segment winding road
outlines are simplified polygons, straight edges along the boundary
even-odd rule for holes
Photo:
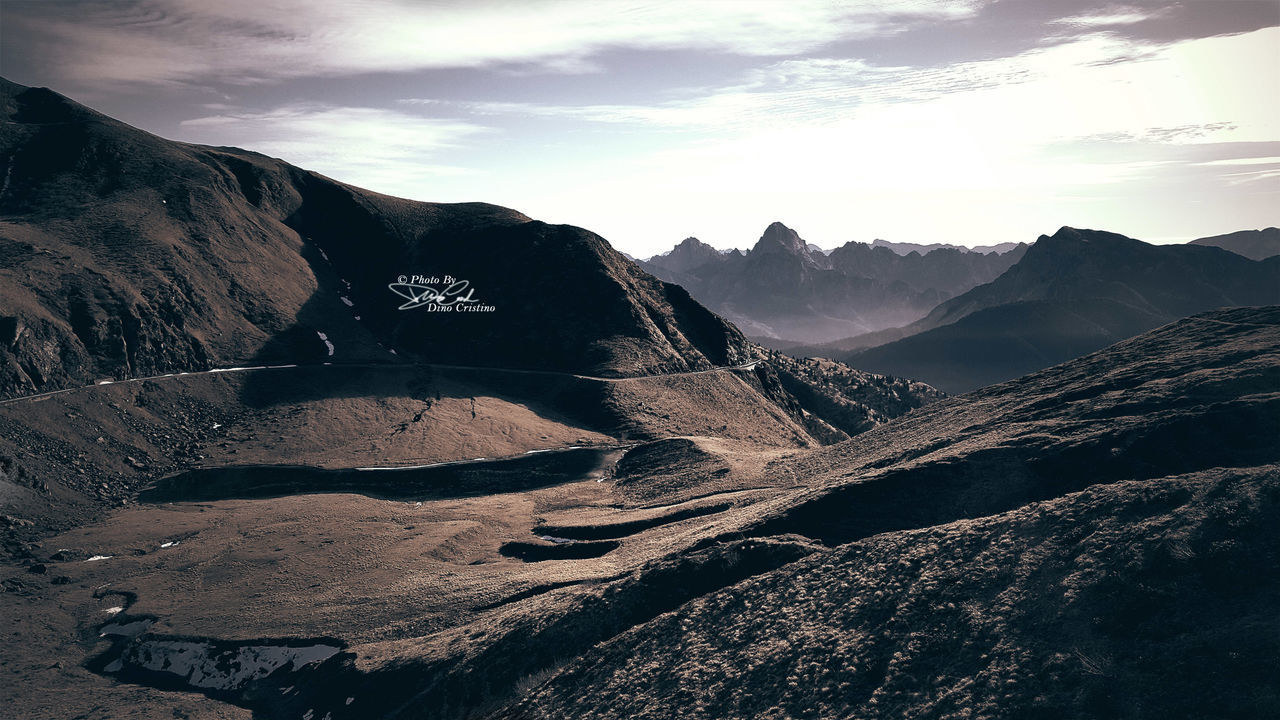
[[[326,367],[367,369],[372,368],[429,368],[436,369],[491,372],[510,374],[563,377],[602,382],[616,382],[697,375],[718,372],[751,371],[762,361],[757,360],[734,366],[717,366],[705,369],[672,373],[624,377],[603,377],[548,370],[522,369],[426,363],[349,363],[291,364],[223,367],[207,370],[170,373],[117,380],[100,380],[92,384],[21,396],[0,400],[0,407],[26,401],[35,401],[63,394],[105,386],[164,380],[174,378],[229,373]]]

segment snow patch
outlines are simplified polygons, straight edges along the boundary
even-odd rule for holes
[[[354,303],[350,299],[345,296],[340,296],[340,300],[349,307],[353,307]]]
[[[104,555],[95,555],[84,561],[87,562],[92,562],[104,560],[112,558],[114,556]]]
[[[325,644],[291,647],[285,646],[249,645],[223,650],[208,642],[162,639],[150,639],[131,647],[121,659],[132,667],[171,674],[184,679],[189,686],[200,688],[226,690],[238,689],[252,681],[263,678],[282,668],[289,667],[294,670],[326,660],[339,652],[340,647]]]
[[[124,611],[124,606],[114,606],[104,609],[102,612],[109,615],[113,615]]]
[[[324,341],[328,351],[328,356],[333,356],[335,351],[335,345],[330,341],[325,333],[318,331],[317,330],[317,334],[322,341]]]
[[[3,184],[0,188],[0,197],[8,190],[11,180],[12,171],[15,163],[13,161],[14,157],[11,156],[7,164],[7,168]]]

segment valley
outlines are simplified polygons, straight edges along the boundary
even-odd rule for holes
[[[676,282],[659,280],[594,233],[485,203],[420,203],[363,190],[254,152],[169,141],[103,115],[52,91],[0,81],[0,152],[7,170],[0,208],[0,617],[12,639],[0,649],[0,703],[27,718],[405,718],[1270,717],[1280,711],[1268,660],[1280,651],[1275,602],[1280,595],[1280,316],[1275,257],[1256,261],[1214,246],[1153,246],[1113,233],[1067,228],[1001,254],[852,243],[825,255],[776,222],[749,253],[726,256],[690,240],[665,257],[723,263],[723,274],[668,267]],[[832,353],[776,351],[748,338],[751,324],[797,330],[771,340],[830,340],[833,329],[874,330],[886,343]],[[466,279],[484,313],[421,312],[451,299],[430,289],[435,278]],[[704,306],[697,294],[718,286],[742,317]],[[791,306],[748,308],[783,296]],[[874,278],[851,269],[875,261]]]

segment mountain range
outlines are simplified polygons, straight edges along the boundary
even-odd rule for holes
[[[1152,245],[1114,233],[1063,228],[1052,236],[1041,236],[1016,265],[994,280],[938,305],[925,317],[895,332],[902,338],[836,357],[859,368],[922,379],[950,392],[962,392],[1013,378],[1087,353],[1188,315],[1217,307],[1280,304],[1280,257],[1257,262],[1220,248],[1197,245]]]
[[[50,538],[4,577],[3,608],[32,625],[5,653],[24,682],[5,684],[4,699],[32,719],[127,707],[135,717],[235,717],[238,709],[263,717],[400,718],[899,716],[983,710],[1001,716],[1162,718],[1187,714],[1266,718],[1280,709],[1268,659],[1280,650],[1270,600],[1279,589],[1280,454],[1276,368],[1280,366],[1280,311],[1273,307],[1199,314],[1078,360],[966,396],[940,401],[834,446],[782,452],[706,438],[670,438],[641,443],[565,475],[553,456],[503,472],[464,465],[443,477],[371,471],[323,475],[295,466],[291,480],[214,468],[159,478],[134,506]],[[153,417],[172,411],[190,390],[162,385],[138,395],[112,387],[98,397],[75,396],[53,410]],[[467,486],[502,481],[473,497]]]
[[[106,117],[49,90],[1,83],[0,104],[0,613],[13,637],[0,648],[0,703],[14,717],[399,719],[917,717],[1274,717],[1280,710],[1272,659],[1280,653],[1280,533],[1280,306],[1198,311],[1198,307],[1270,302],[1277,264],[1198,245],[1159,247],[1109,233],[1065,228],[1010,257],[942,249],[904,255],[863,245],[816,253],[785,225],[773,224],[749,253],[712,254],[692,240],[671,261],[691,278],[721,281],[726,298],[754,309],[746,290],[803,287],[807,304],[854,298],[909,316],[929,352],[948,353],[992,325],[1014,333],[1004,346],[987,339],[1006,371],[1030,347],[1037,363],[1158,323],[1153,330],[1019,378],[952,398],[923,383],[760,347],[684,288],[651,276],[586,229],[543,223],[497,205],[421,203],[378,195],[249,151],[170,142]],[[1062,347],[1025,341],[1042,329],[1060,330]],[[801,302],[766,317],[800,318]]]
[[[198,374],[212,382],[221,373],[280,367],[290,378],[248,375],[229,398],[207,397],[231,417],[284,406],[303,398],[336,414],[297,434],[317,448],[336,432],[355,443],[364,431],[342,428],[339,415],[359,416],[379,427],[403,412],[421,420],[416,376],[465,372],[468,397],[500,397],[501,414],[530,403],[556,419],[631,438],[715,432],[773,444],[805,446],[838,441],[941,396],[922,384],[864,374],[832,363],[803,363],[758,347],[678,286],[653,278],[586,229],[534,221],[516,211],[483,203],[444,204],[407,201],[356,188],[256,153],[168,141],[114,120],[47,89],[0,81],[0,173],[0,398],[42,397],[110,383],[172,382],[175,375]],[[147,475],[125,460],[172,454],[190,457],[207,427],[173,447],[181,432],[141,441],[132,431],[104,429],[96,435],[107,447],[70,441],[63,430],[29,421],[12,425],[0,439],[0,454],[34,474],[59,474],[67,457],[80,462],[63,503],[86,508],[127,495],[129,484]],[[408,457],[452,461],[465,451],[513,452],[540,435],[503,419],[502,442],[457,432],[430,440],[440,447],[424,450],[422,432],[399,434],[365,445]],[[8,495],[14,506],[38,510],[55,524],[63,513],[28,485]],[[431,299],[458,281],[468,285],[457,297],[475,297],[455,310]],[[125,483],[81,484],[92,470]],[[317,374],[331,379],[312,389],[292,380]],[[389,405],[378,393],[396,393],[406,405]],[[686,411],[694,396],[704,412]],[[356,379],[333,383],[334,371]]]
[[[1004,253],[980,253],[951,248],[901,254],[886,247],[851,242],[828,252],[817,251],[781,222],[770,225],[749,252],[723,252],[690,237],[669,252],[638,263],[653,275],[684,286],[695,299],[740,327],[748,335],[782,349],[789,344],[819,343],[911,323],[944,301],[997,276],[1019,259],[1026,247],[1015,247]]]
[[[1269,227],[1261,230],[1248,230],[1193,240],[1191,244],[1223,248],[1254,260],[1263,260],[1280,254],[1280,228]]]
[[[1008,242],[982,246],[975,246],[971,247],[946,243],[937,243],[923,244],[904,242],[894,242],[876,238],[871,244],[872,247],[886,247],[900,255],[908,255],[914,252],[923,255],[938,249],[949,249],[987,254],[991,253],[1004,254],[1017,248],[1019,243]]]

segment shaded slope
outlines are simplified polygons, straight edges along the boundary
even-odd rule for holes
[[[690,299],[684,291],[652,279],[587,230],[532,222],[516,211],[476,202],[448,205],[399,200],[354,188],[254,153],[166,141],[96,113],[48,90],[0,83],[0,170],[6,178],[0,201],[0,393],[12,395],[91,382],[99,377],[123,377],[232,364],[255,358],[395,361],[380,345],[434,361],[544,368],[619,375],[694,369],[741,361],[748,346],[737,331]],[[453,313],[397,310],[404,300],[387,287],[403,274],[467,279],[480,302],[494,306],[493,313]],[[325,338],[337,349],[327,358]]]
[[[1280,261],[1255,262],[1220,249],[1195,246],[1154,246],[1112,233],[1064,228],[1052,237],[1041,237],[1024,258],[997,279],[942,304],[924,318],[903,329],[908,337],[841,357],[851,365],[876,372],[913,377],[952,393],[963,392],[1065,361],[1181,317],[1217,307],[1263,305],[1280,301]]]
[[[233,700],[270,715],[331,713],[331,717],[879,717],[969,715],[1077,718],[1179,716],[1270,716],[1280,695],[1267,661],[1280,645],[1274,616],[1280,548],[1272,528],[1280,511],[1280,308],[1208,312],[1072,362],[962,398],[944,400],[838,445],[775,461],[768,473],[803,483],[705,516],[684,516],[688,535],[642,548],[662,554],[616,578],[523,590],[487,615],[429,637],[351,646],[353,660],[262,684]],[[681,471],[713,468],[668,442],[650,446],[626,460],[626,482],[663,474],[670,459]],[[582,551],[624,553],[634,537],[623,536],[620,547],[589,546]]]
[[[755,508],[759,519],[724,529],[723,539],[796,532],[840,546],[700,598],[590,650],[542,681],[498,717],[877,717],[974,715],[1056,717],[1264,717],[1280,710],[1280,687],[1266,669],[1280,646],[1280,626],[1267,610],[1280,598],[1280,543],[1272,529],[1280,513],[1280,308],[1211,313],[1182,321],[1085,358],[969,396],[937,403],[900,421],[790,463],[788,470],[813,477],[811,490]]]
[[[747,363],[759,353],[735,328],[694,301],[685,290],[647,275],[588,230],[533,221],[515,211],[484,203],[436,204],[398,199],[354,188],[255,153],[170,142],[113,120],[50,91],[0,81],[0,173],[0,398],[76,388],[76,397],[36,398],[0,409],[0,509],[43,528],[62,527],[127,501],[148,478],[216,457],[223,463],[374,464],[465,459],[554,447],[583,439],[625,441],[684,435],[735,438],[771,447],[804,447],[844,438],[938,396],[934,390],[844,370],[854,381],[805,389],[767,369],[689,377],[679,373]],[[406,300],[387,287],[403,274],[464,278],[493,313],[449,313],[398,309]],[[423,361],[461,366],[551,371],[546,377],[444,370],[444,398]],[[178,381],[164,375],[269,364],[314,366]],[[626,386],[565,375],[664,377]],[[154,377],[157,381],[99,393],[97,381]],[[20,547],[39,533],[25,523],[9,545]],[[228,444],[223,436],[233,427],[252,441]],[[26,403],[49,402],[37,413]]]
[[[882,535],[825,552],[690,603],[586,653],[500,717],[727,718],[960,716],[1066,718],[1268,717],[1280,711],[1280,690],[1266,660],[1280,651],[1280,628],[1270,610],[1279,596],[1280,544],[1271,529],[1280,518],[1280,473],[1269,469],[1217,471],[1168,478],[1159,483],[1121,483],[981,520]]]

